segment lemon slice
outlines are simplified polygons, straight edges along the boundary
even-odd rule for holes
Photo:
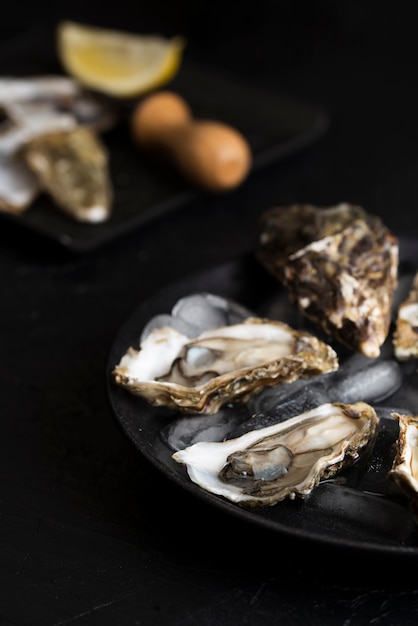
[[[177,72],[181,64],[185,41],[182,37],[165,38],[159,35],[140,35],[81,24],[70,21],[62,21],[57,28],[57,50],[60,61],[67,73],[87,87],[112,96],[123,98],[136,97],[159,87],[168,82]]]

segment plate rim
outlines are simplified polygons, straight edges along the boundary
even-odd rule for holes
[[[121,358],[120,345],[123,336],[128,333],[138,317],[143,316],[150,305],[167,298],[175,299],[189,293],[187,286],[219,271],[231,271],[249,263],[270,283],[276,281],[260,267],[254,256],[253,251],[248,251],[237,257],[190,273],[157,290],[134,308],[119,328],[114,337],[109,350],[105,369],[107,398],[113,416],[119,429],[135,449],[139,453],[167,479],[193,497],[197,497],[202,502],[249,524],[280,535],[310,542],[314,545],[347,549],[378,556],[414,558],[418,558],[418,546],[395,544],[381,544],[367,540],[345,539],[316,532],[312,530],[297,528],[257,515],[256,511],[243,508],[221,497],[204,490],[190,480],[185,467],[181,466],[174,471],[168,471],[167,465],[143,445],[139,445],[130,432],[127,422],[118,415],[116,398],[121,398],[123,403],[129,402],[142,403],[149,409],[144,399],[130,397],[125,390],[115,385],[111,378],[111,371],[115,364],[115,357]],[[418,238],[399,235],[400,251],[400,262],[411,262],[410,255],[418,268]],[[221,295],[230,296],[222,291]],[[169,454],[168,446],[165,453]],[[162,442],[158,445],[163,446]]]

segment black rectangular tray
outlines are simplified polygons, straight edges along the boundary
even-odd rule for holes
[[[126,121],[101,136],[109,151],[111,176],[114,192],[114,200],[111,218],[107,222],[99,224],[82,224],[61,213],[46,194],[40,195],[28,210],[20,216],[0,212],[1,217],[49,238],[76,253],[88,252],[168,212],[184,206],[196,199],[201,192],[192,187],[173,169],[150,161],[134,146]],[[234,126],[247,138],[253,153],[253,165],[250,173],[268,164],[280,161],[308,146],[321,137],[329,125],[328,114],[318,106],[283,95],[264,91],[234,75],[190,61],[185,54],[179,73],[166,87],[180,94],[187,100],[195,117],[216,119]],[[62,73],[57,62],[53,40],[50,33],[32,32],[28,36],[4,44],[0,49],[0,75],[18,76]]]

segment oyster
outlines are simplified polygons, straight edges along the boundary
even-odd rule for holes
[[[335,370],[338,366],[338,357],[334,350],[327,344],[305,331],[297,331],[282,322],[251,316],[240,319],[243,309],[230,301],[226,302],[236,322],[213,327],[207,327],[194,336],[186,331],[192,326],[176,315],[153,318],[147,325],[139,349],[129,348],[111,374],[114,382],[135,395],[141,396],[154,406],[163,405],[187,413],[213,413],[226,403],[236,401],[244,402],[254,393],[266,387]],[[186,299],[181,299],[183,314]],[[188,327],[180,331],[180,322]],[[178,302],[173,309],[178,310]]]
[[[20,156],[15,151],[13,147],[7,146],[3,143],[0,147],[0,211],[16,215],[23,214],[36,198],[40,190],[40,185],[38,179],[22,160]],[[0,136],[0,143],[3,141]]]
[[[394,412],[392,416],[399,421],[399,435],[397,443],[397,451],[390,471],[388,477],[396,483],[406,495],[409,500],[412,513],[418,523],[418,416],[407,415]]]
[[[103,132],[115,125],[116,115],[114,108],[109,106],[109,102],[86,90],[76,81],[69,77],[54,75],[44,76],[10,77],[0,77],[0,106],[6,113],[8,118],[15,124],[21,127],[37,129],[41,116],[48,126],[51,119],[55,119],[65,116],[78,124],[89,127],[99,132]]]
[[[322,479],[329,478],[356,459],[374,435],[379,419],[373,407],[363,402],[353,404],[327,403],[277,424],[248,432],[237,438],[219,442],[199,442],[175,453],[171,456],[177,462],[185,465],[190,479],[205,490],[224,497],[244,507],[251,508],[273,505],[286,498],[306,497]]]
[[[398,360],[403,361],[418,357],[418,271],[413,278],[411,288],[405,300],[399,305],[397,314],[395,330],[393,336],[393,343],[395,356]]]
[[[24,213],[42,190],[50,191],[50,185],[47,180],[39,181],[39,167],[31,168],[32,158],[26,161],[24,149],[30,142],[40,142],[44,135],[55,133],[63,139],[62,144],[66,145],[71,132],[82,128],[92,134],[106,130],[114,124],[115,116],[111,108],[81,88],[76,81],[69,78],[56,76],[42,76],[44,77],[8,78],[0,78],[0,108],[5,116],[0,128],[0,210],[17,215]],[[87,158],[84,156],[82,160],[77,162],[78,171],[83,170],[83,181],[87,180],[90,188],[98,186],[96,194],[104,194],[108,202],[109,175],[105,172],[106,181],[103,189],[101,179],[96,176],[90,181],[91,168],[85,168]],[[55,171],[57,177],[54,187],[60,186],[66,196],[73,193],[83,194],[82,188],[75,190],[73,186],[74,180],[61,176],[61,172]],[[108,156],[103,149],[98,138],[86,141],[85,153],[91,152],[91,145],[95,141],[97,151],[103,152],[101,159],[105,164]],[[92,212],[92,219],[85,219],[85,213],[81,213],[83,221],[101,221],[108,216],[109,210]],[[80,211],[74,211],[71,216],[80,219]],[[72,149],[72,159],[74,163],[75,153]],[[68,182],[71,187],[64,187]]]
[[[27,142],[23,149],[23,153],[26,161],[41,183],[43,189],[47,191],[53,199],[58,207],[78,221],[93,223],[102,222],[110,216],[113,195],[110,180],[107,151],[97,135],[91,129],[81,126],[77,126],[71,130],[46,133],[36,137]]]
[[[259,247],[256,253],[258,260],[286,286],[290,299],[308,319],[329,336],[334,338],[346,347],[372,358],[377,357],[390,329],[393,298],[398,279],[398,240],[382,222],[379,217],[369,214],[360,207],[348,204],[341,204],[328,208],[317,208],[310,205],[294,205],[288,208],[278,207],[264,214],[261,219]]]
[[[0,128],[0,210],[18,215],[24,212],[32,203],[41,190],[41,185],[36,175],[28,166],[21,153],[22,147],[32,138],[52,130],[57,131],[68,130],[75,127],[75,121],[71,116],[61,113],[54,115],[49,109],[38,109],[25,123],[12,123],[10,119],[4,120]]]
[[[308,204],[295,204],[288,207],[274,207],[262,213],[259,221],[258,230],[259,240],[255,255],[259,262],[275,277],[281,282],[285,279],[284,269],[290,256],[311,243],[336,234],[342,231],[356,219],[366,219],[367,214],[362,207],[345,203],[341,203],[335,206],[323,208]]]

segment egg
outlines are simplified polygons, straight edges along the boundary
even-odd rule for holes
[[[167,157],[180,173],[194,185],[212,192],[220,192],[229,190],[241,184],[249,173],[252,165],[252,151],[246,138],[235,128],[220,121],[209,119],[197,119],[193,116],[190,106],[180,95],[170,91],[162,91],[153,94],[138,102],[133,111],[131,119],[131,129],[133,138],[137,146],[148,153]]]

